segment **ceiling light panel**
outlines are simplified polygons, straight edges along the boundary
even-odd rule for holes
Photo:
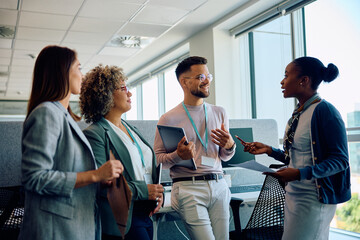
[[[115,21],[103,19],[99,19],[83,17],[79,17],[77,18],[76,18],[70,30],[72,31],[87,32],[103,33],[103,32],[111,34],[115,33],[125,22],[123,21]]]
[[[1,8],[8,9],[18,10],[17,9],[18,1],[16,0],[1,0]]]
[[[19,81],[15,80],[17,79],[10,79],[10,81],[8,83],[8,87],[15,87],[23,89],[26,89],[30,87],[31,85],[31,81],[25,81],[27,82],[21,81],[23,82]]]
[[[68,47],[68,48],[76,50],[78,54],[88,54],[90,55],[95,54],[100,50],[103,45],[103,43],[99,44],[95,44],[73,43],[66,42],[64,41],[62,45],[63,46]]]
[[[85,67],[88,68],[92,68],[100,64],[106,65],[110,65],[121,66],[121,65],[127,58],[128,57],[114,56],[102,55],[98,55],[94,57],[87,63]]]
[[[83,65],[89,61],[90,61],[93,56],[94,55],[88,54],[82,54],[78,53],[78,56],[77,56],[80,63],[81,64]]]
[[[78,11],[83,2],[83,0],[45,0],[47,1],[41,0],[25,0],[27,1],[22,1],[22,10],[25,11],[29,11],[47,13],[61,14],[68,15],[75,15]]]
[[[130,56],[134,54],[139,51],[139,49],[133,48],[128,48],[110,47],[104,47],[99,53],[99,55],[119,56]]]
[[[13,70],[10,74],[11,81],[18,82],[24,82],[24,79],[31,80],[32,74],[32,72],[13,72]]]
[[[9,49],[0,49],[0,56],[6,58],[10,58],[11,56],[11,50]]]
[[[10,49],[12,45],[12,39],[0,39],[0,48]]]
[[[45,47],[49,45],[54,45],[59,44],[59,41],[43,41],[25,40],[15,40],[15,42],[14,49],[27,50],[31,50],[38,53],[39,52]]]
[[[17,17],[17,13],[19,13],[15,10],[12,10],[0,9],[0,24],[3,25],[15,26],[16,25]]]
[[[60,42],[64,36],[66,32],[61,30],[55,30],[45,29],[35,28],[19,27],[17,33],[16,38],[19,39],[34,40],[51,41],[55,41]]]
[[[0,81],[0,90],[6,90],[6,82],[4,82]]]
[[[0,65],[0,72],[7,72],[8,70],[8,66]],[[0,78],[1,78],[1,77],[0,76]]]
[[[34,66],[35,62],[35,59],[32,59],[14,58],[12,62],[12,66]]]
[[[146,3],[148,0],[117,0],[120,2],[124,3],[139,4],[139,5],[142,4]]]
[[[208,1],[206,0],[180,0],[182,1],[176,0],[151,0],[149,3],[149,5],[156,5],[165,6],[182,9],[188,10],[192,10],[195,9],[206,2]]]
[[[19,25],[20,26],[31,27],[40,28],[44,28],[62,30],[67,30],[72,22],[73,18],[73,16],[50,14],[39,13],[27,12],[23,11],[20,16]]]
[[[70,31],[67,35],[64,40],[64,42],[77,43],[99,44],[103,44],[105,42],[110,38],[112,34],[101,34],[95,33],[81,32]]]
[[[145,23],[163,25],[172,25],[174,24],[188,13],[188,11],[187,10],[171,8],[169,7],[160,7],[152,5],[153,6],[147,6],[134,18],[133,22],[138,23]]]
[[[0,57],[0,65],[9,65],[10,63],[10,58]]]
[[[119,31],[118,35],[124,35],[139,36],[154,37],[158,37],[170,28],[170,26],[159,25],[155,25],[136,23],[127,23],[126,26]]]
[[[93,0],[86,1],[79,14],[79,16],[84,17],[98,18],[105,19],[112,19],[116,20],[127,21],[142,5],[136,4],[123,3],[116,0],[109,0],[105,1]]]
[[[11,73],[16,72],[31,72],[32,74],[33,68],[34,67],[29,66],[12,66],[11,69]]]

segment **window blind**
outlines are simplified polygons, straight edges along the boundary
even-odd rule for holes
[[[254,17],[238,25],[229,30],[231,35],[235,35],[235,37],[236,37],[254,28],[271,21],[278,17],[288,14],[300,8],[301,8],[310,3],[315,1],[317,0],[286,0],[277,5],[276,5]]]

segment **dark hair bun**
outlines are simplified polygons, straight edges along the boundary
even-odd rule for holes
[[[339,70],[338,69],[334,64],[330,63],[329,65],[328,63],[327,69],[325,66],[323,69],[323,78],[324,82],[330,82],[337,78],[339,74]]]

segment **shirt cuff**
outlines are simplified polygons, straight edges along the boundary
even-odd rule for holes
[[[171,158],[173,162],[176,163],[177,163],[183,160],[177,153],[177,151],[173,151],[175,152],[170,153],[170,160]]]

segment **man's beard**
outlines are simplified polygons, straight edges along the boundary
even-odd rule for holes
[[[199,90],[191,90],[191,94],[197,97],[202,98],[207,98],[210,94],[210,92],[205,93]]]

